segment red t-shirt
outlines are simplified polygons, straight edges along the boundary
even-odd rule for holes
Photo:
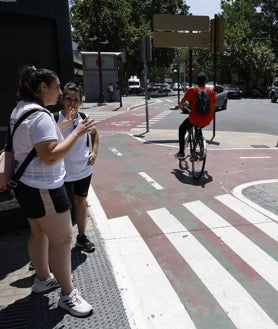
[[[184,102],[185,101],[189,101],[191,104],[191,110],[189,115],[189,119],[190,123],[196,126],[200,126],[203,127],[209,125],[212,120],[214,116],[214,112],[216,104],[216,97],[213,88],[207,88],[210,99],[210,110],[209,114],[205,115],[201,115],[197,112],[196,108],[196,104],[197,92],[196,87],[190,87],[185,93],[183,97]],[[200,89],[200,91],[204,91],[206,87],[202,86],[198,86]]]

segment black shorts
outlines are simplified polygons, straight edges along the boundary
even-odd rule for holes
[[[58,188],[54,189],[40,189],[31,187],[19,182],[17,187],[15,190],[15,195],[18,202],[27,218],[39,218],[56,213],[62,213],[70,209],[70,203],[65,186],[64,185]]]
[[[75,195],[83,197],[87,197],[92,175],[90,175],[82,179],[75,181],[65,182],[65,185],[69,195],[75,194]]]

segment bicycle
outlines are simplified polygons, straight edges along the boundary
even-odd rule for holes
[[[202,128],[197,126],[193,126],[186,132],[185,139],[185,151],[189,149],[189,154],[185,155],[185,157],[179,160],[179,167],[182,171],[188,169],[188,164],[187,160],[189,157],[192,167],[192,177],[195,179],[200,179],[203,174],[205,167],[207,152],[207,147],[206,140],[203,136],[202,132]]]

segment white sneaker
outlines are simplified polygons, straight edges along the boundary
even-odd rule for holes
[[[62,308],[67,311],[74,316],[79,317],[83,317],[93,312],[92,307],[92,306],[83,299],[76,288],[68,295],[62,295],[62,293],[61,292],[60,298],[58,302],[58,305]]]
[[[60,287],[57,281],[52,273],[51,273],[49,278],[47,280],[43,281],[39,280],[36,275],[32,286],[32,291],[35,293],[40,293],[44,292]]]

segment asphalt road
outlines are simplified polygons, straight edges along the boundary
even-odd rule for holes
[[[215,122],[216,130],[221,131],[247,132],[251,132],[275,135],[277,134],[278,120],[278,103],[271,103],[269,99],[245,99],[237,100],[229,99],[227,110],[216,112],[216,120]],[[186,116],[178,111],[173,111],[173,113],[163,120],[160,120],[156,125],[156,129],[175,129]],[[168,109],[177,102],[177,96],[172,96],[169,98],[172,102],[167,101],[166,97],[159,98],[159,103],[150,106],[151,109],[156,108]],[[211,130],[211,126],[206,128],[207,130]]]

